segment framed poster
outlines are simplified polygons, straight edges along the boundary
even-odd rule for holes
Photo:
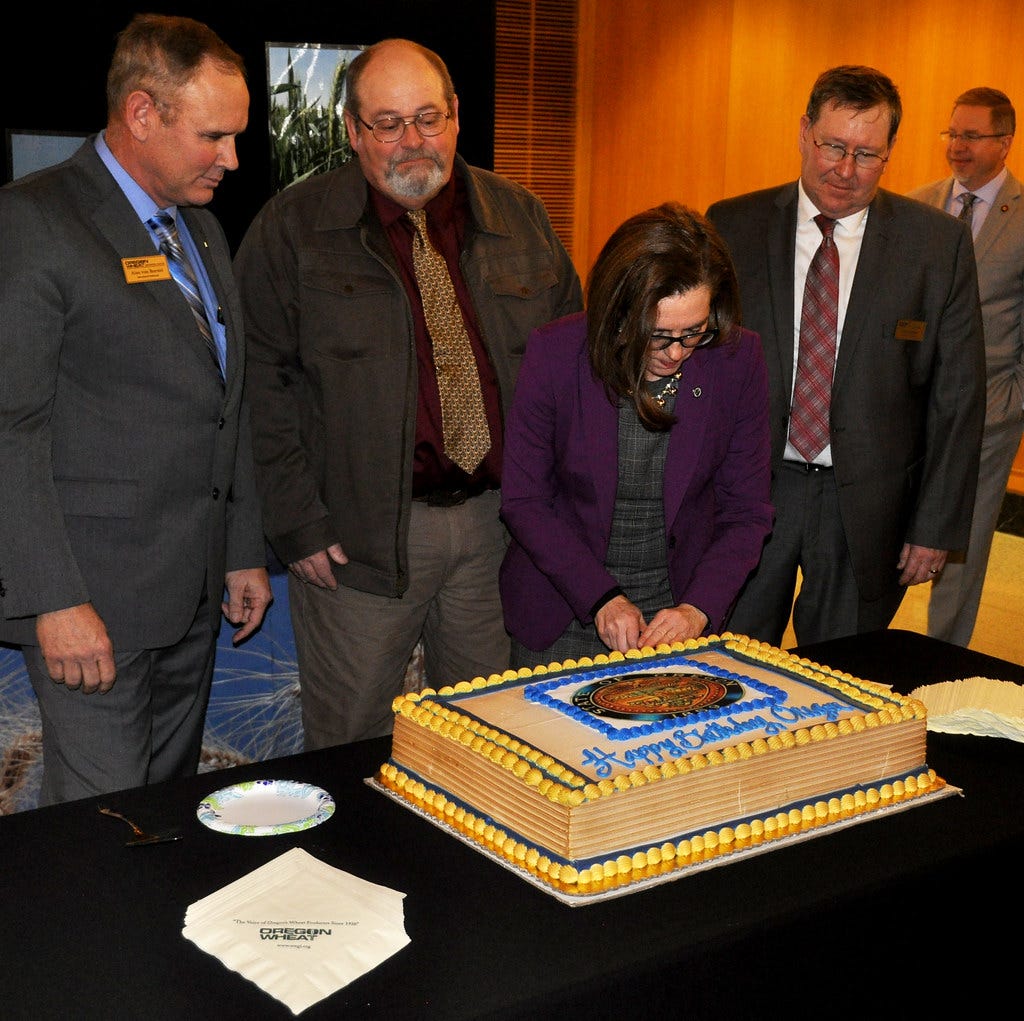
[[[349,63],[365,46],[318,43],[276,43],[267,43],[267,51],[272,187],[274,194],[295,182],[346,163],[352,155],[342,113],[345,99],[344,80]]]
[[[7,163],[8,179],[13,180],[35,171],[58,163],[71,156],[80,146],[89,133],[47,131],[26,129],[7,129],[6,134]]]

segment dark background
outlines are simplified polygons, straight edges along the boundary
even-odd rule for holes
[[[18,26],[6,30],[2,58],[4,84],[0,94],[0,128],[7,129],[93,133],[106,123],[105,80],[117,33],[140,11],[193,17],[206,23],[245,59],[251,96],[249,126],[237,145],[240,168],[225,179],[210,207],[220,218],[233,249],[256,213],[271,194],[266,55],[266,43],[323,43],[358,46],[397,36],[412,39],[438,51],[449,67],[460,102],[459,151],[470,163],[490,169],[493,165],[493,141],[495,14],[492,0],[343,0],[333,3],[242,3],[142,5],[110,3],[59,13],[50,4],[38,2],[19,7]],[[2,162],[2,183],[10,179],[6,148]]]

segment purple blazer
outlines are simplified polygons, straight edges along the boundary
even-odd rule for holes
[[[573,617],[589,624],[594,603],[619,582],[604,568],[617,487],[618,411],[592,373],[586,351],[586,314],[577,312],[531,332],[506,424],[502,481],[502,515],[512,539],[500,571],[500,588],[508,633],[527,648],[542,650],[558,639]],[[671,431],[664,473],[664,505],[669,574],[674,600],[698,606],[709,618],[707,633],[720,633],[743,583],[758,561],[772,522],[767,374],[758,336],[744,329],[733,343],[696,350],[685,363],[675,406],[678,421]]]

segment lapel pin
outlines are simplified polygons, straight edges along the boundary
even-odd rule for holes
[[[691,392],[694,398],[699,398],[703,392],[699,386],[693,388]]]

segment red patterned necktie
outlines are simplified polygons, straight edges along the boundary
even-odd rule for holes
[[[806,461],[812,461],[829,443],[829,414],[838,322],[839,258],[833,237],[835,220],[820,214],[814,220],[824,236],[810,264],[806,278],[800,328],[798,364],[790,422],[790,442]]]

